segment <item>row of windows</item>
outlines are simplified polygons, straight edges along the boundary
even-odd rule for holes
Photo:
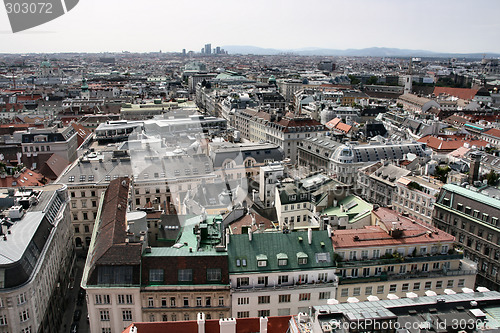
[[[206,272],[206,277],[208,281],[216,282],[221,281],[222,277],[220,268],[208,268]],[[164,269],[149,269],[149,282],[164,282]],[[192,269],[178,269],[178,282],[191,282],[193,278],[193,273]]]
[[[41,145],[43,146],[35,146],[35,150],[33,147],[34,146],[29,146],[29,150],[27,146],[24,147],[24,152],[33,152],[33,151],[37,152],[41,151],[42,152],[47,151],[51,151],[51,147],[49,146],[45,146]]]
[[[473,217],[496,226],[498,226],[498,218],[496,217],[490,217],[489,214],[480,212],[479,210],[474,209],[474,210],[470,207],[469,206],[465,206],[461,203],[457,203],[457,207],[456,208],[457,210]],[[446,198],[443,198],[443,205],[448,206],[450,206],[450,199]]]
[[[131,321],[133,320],[132,315],[132,310],[122,310],[122,320],[125,321]],[[103,321],[110,321],[110,314],[109,310],[100,310],[100,320]]]
[[[133,304],[133,295],[129,294],[119,294],[121,295],[117,295],[117,303],[120,304]],[[111,299],[110,295],[103,294],[105,295],[95,295],[95,304],[111,304]]]
[[[432,270],[450,269],[451,263],[449,262],[433,262],[431,267],[428,263],[404,265],[398,265],[399,268],[397,273],[401,274],[405,274],[408,272],[414,272],[418,270],[425,272],[429,271],[430,266]],[[357,268],[349,269],[351,270],[341,269],[338,271],[338,275],[344,277],[358,277],[361,272],[361,276],[366,277],[374,275],[377,276],[382,274],[382,266],[374,267],[374,272],[371,267],[365,267],[361,270]],[[384,272],[396,274],[396,270],[394,265],[384,267]]]
[[[278,276],[277,283],[278,285],[297,282],[298,283],[308,283],[309,274],[300,274],[294,278],[290,280],[288,275],[282,275]],[[236,280],[237,287],[241,287],[250,286],[250,277],[238,277]],[[259,276],[257,279],[257,285],[268,285],[268,276]],[[318,273],[317,277],[317,281],[321,281],[324,282],[328,281],[328,273]],[[311,273],[311,279],[315,280],[314,277]]]
[[[278,303],[291,303],[291,294],[282,294],[278,296]],[[271,295],[266,295],[264,296],[258,296],[257,300],[258,304],[267,304],[271,303]],[[311,301],[311,293],[300,293],[298,296],[298,301]],[[248,305],[250,301],[250,297],[240,297],[236,300],[238,305]],[[321,292],[317,295],[319,300],[329,299],[332,293],[328,292]]]
[[[194,315],[194,319],[189,313],[184,313],[182,317],[182,320],[186,321],[196,319],[196,315]],[[170,316],[170,321],[175,321],[179,320],[177,314],[178,313],[172,313]],[[169,321],[169,317],[168,314],[161,314],[161,318],[160,316],[161,321]],[[156,320],[156,315],[154,314],[150,314],[149,317],[149,321],[151,322],[155,322]],[[205,313],[206,319],[208,320],[212,319],[212,317],[210,313]],[[226,317],[221,311],[218,315],[220,320]],[[105,333],[111,333],[111,331],[107,332],[102,332]]]
[[[404,292],[410,291],[410,283],[404,283],[400,285],[400,290],[398,290],[398,284],[393,284],[389,285],[389,289],[387,290],[386,289],[384,285],[377,286],[376,291],[377,294],[383,294],[387,291],[391,294],[399,291]],[[361,287],[356,287],[352,289],[352,296],[361,296]],[[364,295],[371,295],[375,292],[372,286],[367,286],[364,291]],[[433,281],[428,281],[424,283],[424,290],[431,290],[433,287]],[[342,288],[340,293],[341,297],[349,297],[349,288]],[[421,282],[416,282],[412,284],[412,290],[417,291],[421,290]],[[442,289],[444,281],[440,280],[435,282],[434,287],[436,289]],[[454,288],[455,280],[447,280],[446,288]],[[457,287],[461,288],[465,286],[465,279],[459,279],[458,282]]]
[[[223,307],[225,303],[223,296],[220,296],[217,303],[215,304],[212,303],[212,297],[208,296],[204,297],[204,302],[203,297],[199,296],[195,300],[194,306],[199,307],[209,307],[214,306]],[[167,297],[162,297],[160,301],[160,306],[164,308],[167,307],[177,307],[177,297],[170,297],[168,300]],[[187,307],[191,306],[190,303],[190,297],[182,297],[182,306]],[[154,297],[148,297],[148,301],[147,306],[151,308],[155,308],[155,301]]]
[[[369,259],[376,259],[380,258],[381,254],[381,249],[375,249],[371,251],[372,257],[370,257],[370,250],[354,250],[347,252],[339,251],[338,253],[342,258],[350,260]],[[428,246],[421,246],[417,251],[417,247],[408,248],[408,252],[406,248],[399,248],[395,249],[391,248],[385,248],[385,255],[391,255],[394,253],[398,253],[403,256],[408,255],[415,255],[413,254],[426,255],[428,252]],[[430,248],[430,254],[447,254],[450,246],[446,244],[441,246],[437,245],[432,245]],[[348,257],[345,256],[348,255]]]

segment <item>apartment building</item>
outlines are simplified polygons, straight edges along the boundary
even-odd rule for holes
[[[336,177],[340,181],[347,184],[356,184],[359,169],[366,166],[382,160],[401,160],[406,158],[409,154],[413,154],[419,157],[429,156],[430,152],[426,148],[425,144],[412,141],[402,142],[383,142],[373,141],[368,144],[358,144],[355,142],[347,143],[336,148],[330,158],[329,172]]]
[[[319,216],[319,212],[328,207],[332,206],[335,200],[343,198],[348,190],[344,185],[333,179],[323,174],[319,173],[300,180],[284,182],[279,184],[275,187],[275,206],[280,229],[287,229],[291,230],[310,227],[317,228],[321,228],[322,226]]]
[[[478,264],[478,272],[477,285],[482,286],[496,290],[500,289],[499,265],[500,255],[500,236],[498,219],[500,218],[500,192],[496,188],[483,185],[478,188],[468,185],[461,186],[452,184],[446,184],[442,188],[434,205],[434,210],[432,220],[435,226],[455,236],[459,247],[463,248],[464,256]]]
[[[475,264],[465,259],[463,253],[457,252],[454,248],[455,239],[452,235],[420,222],[404,217],[398,213],[387,208],[380,208],[372,212],[372,225],[361,229],[335,230],[332,238],[333,248],[339,259],[337,273],[339,280],[336,299],[341,302],[347,302],[352,296],[361,301],[366,299],[370,296],[381,298],[402,297],[414,292],[417,296],[422,296],[431,291],[437,294],[447,293],[446,289],[458,292],[465,287],[473,289],[477,270]]]
[[[207,318],[226,318],[230,313],[229,282],[225,247],[221,244],[221,217],[210,216],[206,219],[200,216],[182,219],[182,233],[172,247],[148,247],[146,212],[127,212],[131,188],[130,179],[121,177],[111,181],[105,193],[101,197],[98,214],[81,285],[87,290],[90,327],[92,332],[120,332],[134,321],[179,321],[195,319],[198,312],[204,312]]]
[[[0,332],[59,332],[63,320],[62,316],[65,303],[67,287],[70,281],[70,272],[75,258],[69,213],[67,189],[65,185],[50,185],[45,187],[27,188],[16,191],[9,189],[2,190],[1,209],[1,235],[2,239],[0,267],[1,272],[0,295]]]
[[[428,224],[432,224],[432,213],[437,196],[441,188],[444,184],[438,180],[426,177],[406,175],[406,176],[399,178],[396,182],[396,188],[393,192],[392,201],[393,209],[399,212],[409,216],[417,220],[424,222]]]
[[[397,187],[397,182],[399,178],[410,174],[410,171],[388,163],[377,162],[373,164],[360,169],[358,170],[357,187],[361,197],[370,202],[385,207],[392,205],[393,193]]]
[[[232,298],[231,315],[236,318],[280,316],[308,312],[311,305],[327,304],[327,300],[334,297],[337,280],[333,263],[333,253],[328,231],[314,231],[310,229],[306,232],[299,232],[283,233],[279,232],[267,233],[254,233],[234,235],[229,235],[228,249],[229,271]]]
[[[23,160],[33,157],[41,160],[43,156],[56,154],[63,158],[69,162],[75,161],[77,157],[78,139],[78,134],[72,126],[70,126],[63,128],[52,127],[50,128],[31,128],[26,131],[14,132],[14,141],[20,141],[23,155]],[[45,160],[49,158],[46,156]]]
[[[184,150],[167,149],[159,140],[133,140],[118,146],[107,147],[99,151],[88,151],[77,161],[71,165],[56,182],[67,184],[71,200],[70,212],[73,225],[75,246],[81,249],[87,249],[90,244],[94,222],[97,215],[99,198],[111,181],[120,177],[133,177],[131,202],[133,207],[143,207],[149,204],[159,207],[166,212],[172,213],[182,211],[180,198],[185,193],[204,181],[210,183],[216,178],[210,158],[203,154],[189,154]]]

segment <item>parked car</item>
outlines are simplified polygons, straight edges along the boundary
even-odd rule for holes
[[[78,309],[74,311],[74,316],[73,318],[74,322],[78,322],[80,320],[82,312],[82,311]]]

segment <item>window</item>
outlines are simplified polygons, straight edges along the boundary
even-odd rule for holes
[[[279,259],[278,261],[278,265],[281,266],[286,266],[287,264],[287,259]]]
[[[347,297],[348,295],[348,288],[342,288],[341,291],[341,297]]]
[[[125,295],[117,295],[117,300],[118,304],[124,304],[125,302]]]
[[[373,290],[373,287],[371,286],[367,286],[369,287],[365,287],[365,295],[371,295]]]
[[[185,307],[189,307],[189,298],[187,297],[183,297],[183,306]]]
[[[29,320],[29,310],[27,309],[19,313],[20,319],[21,322],[25,322],[25,321]]]
[[[258,304],[266,304],[270,303],[270,296],[258,296]]]
[[[171,297],[170,300],[170,307],[176,307],[176,299],[175,297]]]
[[[409,289],[409,283],[404,283],[402,286],[402,292],[407,292]]]
[[[205,300],[205,306],[210,307],[211,305],[211,297],[206,297]]]
[[[420,290],[420,283],[418,282],[416,283],[414,283],[413,286],[413,290],[416,291]]]
[[[75,176],[69,176],[68,178],[68,182],[74,182],[75,180]]]
[[[197,307],[201,307],[202,305],[202,297],[197,297],[196,300],[196,305]]]
[[[288,283],[288,275],[280,275],[282,276],[278,276],[278,284],[281,284]]]
[[[178,271],[178,281],[181,282],[185,282],[192,281],[192,269],[181,269],[179,270]]]
[[[454,280],[448,280],[447,283],[447,288],[453,288],[454,284]]]
[[[149,278],[150,282],[163,282],[164,277],[164,273],[163,269],[150,269],[149,274]]]
[[[31,326],[28,327],[23,329],[21,329],[21,333],[32,333]]]
[[[424,289],[427,290],[431,289],[432,283],[431,281],[427,281],[426,283],[425,281]]]
[[[207,271],[207,280],[210,281],[221,281],[221,269],[219,268],[208,268]]]
[[[359,296],[360,294],[360,287],[355,287],[353,290],[353,296]]]
[[[249,315],[249,311],[240,311],[242,312],[237,312],[237,318],[247,318],[251,317]]]
[[[321,281],[326,282],[328,279],[328,273],[319,273],[318,276],[318,281]]]
[[[441,289],[443,284],[443,281],[436,281],[436,289]]]
[[[249,297],[241,297],[237,299],[238,306],[239,305],[245,305],[249,304]]]
[[[262,285],[267,285],[268,281],[268,277],[266,276],[259,276],[257,282],[257,284]]]
[[[124,310],[123,309],[122,314],[123,321],[132,321],[132,311],[130,310]]]
[[[329,292],[320,292],[319,295],[319,299],[322,300],[326,299],[330,299],[330,297],[331,293]]]
[[[382,284],[381,286],[377,286],[377,294],[383,294],[384,292],[384,287]]]
[[[110,295],[95,295],[95,304],[110,304]]]
[[[0,315],[0,326],[6,326],[8,324],[7,321],[7,317],[4,313],[3,315]]]
[[[270,310],[259,310],[258,313],[258,317],[269,317],[270,315]]]
[[[389,290],[390,293],[392,293],[396,292],[397,288],[397,284],[391,284]]]
[[[154,307],[154,298],[152,297],[148,297],[148,307]]]
[[[319,263],[325,263],[330,262],[330,253],[316,253],[316,262]]]
[[[189,321],[190,319],[189,313],[185,313],[184,316],[184,321]]]
[[[223,307],[224,305],[224,297],[222,296],[220,296],[218,300],[218,305],[219,307]]]
[[[249,284],[249,278],[247,277],[240,277],[242,278],[237,278],[237,287],[244,286],[248,286]]]
[[[103,321],[108,321],[110,320],[109,311],[107,310],[100,310],[100,320]]]
[[[464,287],[465,283],[465,279],[459,279],[458,282],[458,287]]]
[[[162,297],[161,300],[161,307],[167,307],[167,299],[166,297]]]
[[[25,293],[22,293],[18,295],[17,300],[17,304],[20,305],[25,303],[26,301]]]

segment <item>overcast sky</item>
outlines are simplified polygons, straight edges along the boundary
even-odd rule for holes
[[[80,0],[79,4],[65,15],[45,24],[20,33],[12,34],[5,9],[0,9],[0,53],[51,52],[83,51],[87,52],[124,51],[147,52],[151,51],[180,52],[183,48],[199,52],[205,43],[211,43],[212,47],[228,45],[249,45],[269,48],[290,49],[317,47],[339,49],[377,47],[387,47],[445,52],[500,52],[500,0],[306,0],[132,0]]]

